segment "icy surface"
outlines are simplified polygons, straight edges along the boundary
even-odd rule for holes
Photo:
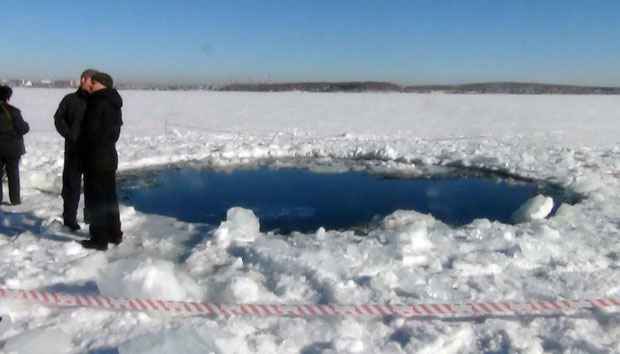
[[[84,250],[75,242],[81,235],[69,235],[55,227],[63,205],[60,197],[63,142],[53,130],[52,115],[65,90],[17,90],[13,99],[33,128],[26,137],[27,151],[21,165],[23,204],[17,207],[0,206],[0,287],[20,289],[38,289],[71,293],[185,299],[221,302],[302,303],[378,303],[455,302],[620,296],[620,196],[618,192],[620,173],[620,101],[614,96],[552,96],[351,94],[163,92],[123,91],[126,104],[123,133],[119,144],[121,173],[147,167],[198,160],[225,167],[265,158],[353,159],[361,164],[371,160],[390,170],[410,170],[421,164],[451,164],[503,170],[524,176],[549,180],[585,195],[586,199],[575,206],[561,205],[555,217],[540,218],[549,206],[546,198],[525,208],[530,221],[511,226],[480,219],[460,228],[451,228],[427,215],[404,210],[389,215],[364,237],[322,229],[310,234],[294,233],[290,236],[259,233],[260,222],[251,210],[232,208],[219,227],[187,223],[165,217],[144,214],[121,204],[125,242],[105,253]],[[245,353],[541,353],[545,352],[620,353],[620,320],[600,314],[582,318],[490,319],[483,322],[418,321],[390,318],[371,320],[331,319],[178,318],[154,314],[49,308],[22,302],[1,300],[0,314],[12,321],[0,331],[0,351],[27,348],[30,354],[45,346],[55,353],[111,352],[132,353],[188,352]]]

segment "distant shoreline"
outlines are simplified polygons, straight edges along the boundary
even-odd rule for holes
[[[295,82],[273,83],[237,83],[221,85],[199,85],[119,83],[117,88],[124,90],[179,91],[249,92],[299,92],[332,93],[410,93],[427,94],[431,93],[450,94],[499,94],[534,95],[620,95],[620,87],[565,85],[542,83],[512,82],[496,82],[474,83],[455,85],[400,85],[389,82],[367,81],[335,82]],[[12,87],[27,88],[62,89],[75,89],[74,84],[63,84],[59,81],[48,85],[37,84],[24,86],[13,82],[8,82]]]
[[[620,87],[585,86],[538,83],[501,82],[476,83],[457,85],[421,85],[403,86],[388,82],[381,82],[365,81],[363,82],[303,82],[281,83],[256,83],[234,84],[225,85],[214,90],[219,91],[268,92],[283,92],[292,91],[315,92],[386,92],[419,93],[471,94],[577,94],[620,95]]]

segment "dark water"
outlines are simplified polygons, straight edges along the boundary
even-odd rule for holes
[[[253,210],[259,218],[262,231],[278,230],[284,234],[292,231],[311,232],[322,226],[328,229],[344,229],[362,227],[399,209],[414,210],[432,215],[443,222],[457,226],[467,224],[477,218],[484,218],[509,223],[511,215],[526,201],[540,192],[538,185],[531,183],[502,181],[478,176],[446,176],[435,178],[395,179],[363,172],[325,173],[314,173],[302,168],[280,168],[259,167],[255,169],[226,172],[192,168],[163,170],[150,176],[148,183],[121,183],[121,194],[126,204],[132,205],[141,212],[171,216],[183,221],[207,223],[217,225],[226,218],[226,211],[233,206],[239,206]]]

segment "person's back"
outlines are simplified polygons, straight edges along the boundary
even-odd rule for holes
[[[23,137],[30,129],[28,124],[24,121],[20,110],[12,106],[8,102],[12,95],[12,90],[7,86],[1,86],[0,89],[0,202],[2,199],[2,187],[1,182],[5,169],[8,177],[9,192],[11,203],[15,205],[21,203],[19,176],[19,161],[21,157],[25,152],[25,146]]]
[[[80,242],[84,247],[104,250],[108,248],[108,243],[117,244],[122,242],[123,233],[121,229],[121,225],[116,187],[116,172],[118,165],[118,157],[116,149],[116,143],[119,138],[122,122],[121,108],[123,104],[122,99],[119,94],[114,88],[112,78],[103,72],[92,76],[93,84],[79,142],[79,147],[84,158],[85,174],[85,193],[90,196],[89,213],[91,220],[89,231],[91,239]]]
[[[84,115],[87,107],[88,93],[80,87],[77,91],[68,94],[62,99],[54,116],[54,123],[57,131],[65,140],[65,148],[67,153],[77,153],[77,140],[78,140]]]
[[[23,119],[20,110],[13,106],[5,102],[0,102],[0,116],[2,117],[0,120],[0,155],[6,157],[17,158],[25,153],[25,146],[23,137],[29,130],[29,126]]]
[[[117,170],[117,160],[116,143],[119,137],[122,124],[122,99],[116,90],[112,88],[107,88],[93,93],[89,98],[89,102],[84,121],[82,134],[80,137],[80,148],[87,163],[92,170]]]

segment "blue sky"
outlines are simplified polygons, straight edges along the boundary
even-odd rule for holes
[[[66,1],[2,0],[3,41],[0,45],[0,77],[66,78],[75,76],[85,67],[95,67],[110,72],[120,81],[174,82],[332,80],[386,80],[409,84],[450,83],[489,81],[530,81],[620,86],[620,0],[452,0],[279,0],[202,0]]]

